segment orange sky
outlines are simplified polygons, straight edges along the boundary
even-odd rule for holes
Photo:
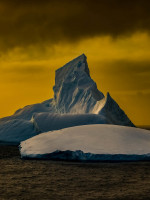
[[[0,24],[1,28],[0,39],[0,88],[1,92],[0,105],[0,117],[6,116],[12,114],[15,110],[28,104],[37,103],[53,97],[53,93],[52,88],[54,84],[55,70],[63,65],[67,62],[83,53],[86,55],[92,78],[96,81],[99,89],[105,94],[108,90],[111,95],[124,110],[131,120],[137,125],[150,125],[150,119],[149,115],[150,109],[150,39],[148,22],[150,17],[147,11],[149,4],[140,4],[141,1],[126,1],[125,5],[120,4],[120,8],[117,0],[113,1],[115,2],[112,8],[112,1],[101,1],[97,1],[91,8],[91,1],[87,1],[86,8],[84,2],[74,1],[70,5],[69,1],[64,1],[63,6],[59,0],[57,5],[55,0],[49,3],[38,1],[35,5],[32,0],[20,5],[17,0],[13,2],[8,1],[0,1]],[[8,11],[12,14],[11,18],[7,16]],[[128,15],[123,15],[125,11],[128,11]],[[129,17],[132,17],[130,21]]]

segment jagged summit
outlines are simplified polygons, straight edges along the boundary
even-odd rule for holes
[[[15,112],[14,115],[0,119],[0,140],[4,140],[6,134],[6,141],[19,141],[23,140],[21,135],[24,130],[24,133],[32,132],[32,135],[35,135],[39,133],[38,127],[42,127],[41,131],[44,130],[55,129],[55,130],[59,129],[58,126],[58,120],[60,120],[60,127],[69,127],[76,125],[93,124],[111,124],[129,126],[134,126],[133,124],[124,112],[108,93],[106,98],[103,93],[97,89],[97,86],[93,79],[90,76],[86,55],[82,54],[76,58],[66,64],[62,67],[56,70],[55,77],[55,84],[53,88],[54,94],[54,98],[43,102],[38,104],[30,105],[24,107]],[[30,130],[33,125],[33,131]],[[23,136],[26,138],[30,136],[29,135],[27,137]]]
[[[58,71],[64,70],[64,67],[66,70],[72,70],[73,69],[75,65],[81,62],[82,63],[86,63],[86,66],[88,69],[89,70],[87,62],[87,58],[85,54],[81,54],[81,55],[75,58],[67,63],[63,66],[56,70],[56,74]],[[70,68],[71,65],[71,69]]]
[[[92,112],[93,109],[97,102],[97,100],[100,100],[104,98],[104,96],[102,92],[98,91],[96,83],[91,79],[88,66],[86,59],[86,57],[83,53],[82,55],[76,58],[62,67],[60,69],[56,70],[55,82],[55,86],[53,87],[54,93],[54,98],[56,107],[56,111],[59,113],[87,113]]]
[[[86,58],[85,54],[82,54],[79,56],[67,63],[63,66],[55,71],[55,82],[56,84],[58,80],[63,81],[65,79],[66,75],[66,73],[69,74],[67,73],[72,73],[78,69],[79,67],[81,71],[85,71],[88,75],[89,77],[90,75],[89,70],[87,62],[87,56]]]
[[[103,93],[97,89],[97,86],[90,76],[87,60],[86,56],[83,54],[78,57],[74,59],[56,71],[55,82],[55,86],[53,87],[54,91],[54,96],[55,108],[57,113],[69,113],[80,114],[85,113],[98,114],[104,117],[105,121],[111,123],[109,124],[114,124],[134,126],[125,113],[113,99],[108,92],[105,98]]]

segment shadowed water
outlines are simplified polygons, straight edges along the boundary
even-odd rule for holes
[[[52,200],[62,200],[60,199],[69,200],[71,199],[76,200],[91,199],[95,200],[114,199],[122,199],[126,200],[135,199],[150,199],[150,162],[108,163],[89,163],[53,161],[27,160],[21,160],[17,146],[0,146],[0,200],[24,200],[30,200],[34,199],[39,200],[43,199]]]

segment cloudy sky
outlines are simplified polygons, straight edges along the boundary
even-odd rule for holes
[[[52,86],[54,85],[55,70],[84,52],[86,54],[92,78],[96,81],[99,89],[105,94],[108,90],[111,95],[125,111],[131,120],[137,125],[150,125],[150,119],[149,115],[150,111],[150,11],[150,1],[148,0],[86,0],[42,0],[0,0],[0,88],[1,92],[0,105],[0,117],[12,114],[15,110],[28,104],[40,102],[53,96]]]

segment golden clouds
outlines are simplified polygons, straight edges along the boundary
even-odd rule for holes
[[[55,70],[77,56],[83,53],[87,55],[90,70],[92,78],[96,81],[100,90],[105,93],[109,91],[111,94],[124,109],[135,124],[149,124],[149,112],[150,108],[149,104],[150,96],[150,48],[149,50],[150,42],[150,36],[146,33],[136,33],[128,37],[121,37],[114,39],[109,36],[102,36],[84,39],[77,42],[61,42],[51,45],[31,45],[27,47],[17,47],[6,52],[1,55],[0,64],[0,80],[1,98],[0,102],[1,110],[1,116],[10,114],[17,109],[27,104],[36,103],[49,98],[53,96],[52,86],[54,85]]]
[[[150,0],[128,0],[124,1],[116,0],[82,0],[53,0],[49,1],[45,0],[27,0],[23,1],[17,0],[0,0],[0,88],[1,92],[0,107],[0,116],[4,116],[10,114],[17,109],[27,104],[35,103],[50,98],[53,94],[52,87],[54,84],[55,70],[80,54],[85,53],[87,56],[92,78],[97,82],[99,89],[105,93],[109,90],[112,95],[124,109],[135,124],[150,124],[149,115],[150,108],[149,104],[150,100],[150,38],[149,32],[150,30]]]

